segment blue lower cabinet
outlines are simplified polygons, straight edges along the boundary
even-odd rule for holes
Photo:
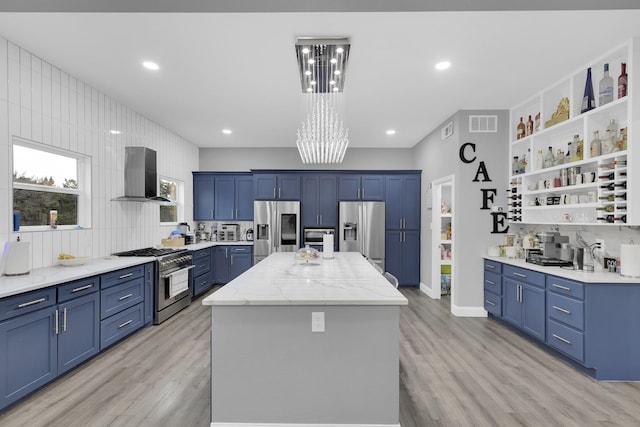
[[[214,250],[214,282],[220,284],[226,284],[229,280],[229,254],[230,246],[217,246]]]
[[[144,302],[145,288],[145,282],[143,277],[141,277],[106,289],[101,290],[101,319],[104,319],[134,305]]]
[[[502,317],[502,297],[486,290],[484,292],[484,307],[486,311],[498,317]]]
[[[547,323],[548,333],[547,340],[547,344],[575,359],[581,362],[584,362],[584,332],[576,330],[548,318]]]
[[[226,245],[215,247],[214,254],[214,282],[220,284],[225,284],[232,280],[253,266],[253,247],[250,245]]]
[[[419,230],[387,230],[385,234],[385,270],[397,277],[401,286],[419,286],[420,276],[420,234]]]
[[[545,290],[525,283],[508,278],[503,278],[503,285],[504,294],[502,315],[503,319],[522,329],[539,340],[545,341]]]
[[[58,346],[58,374],[64,373],[98,353],[100,349],[99,332],[100,296],[97,291],[88,295],[70,300],[58,306],[59,325]]]
[[[208,272],[200,275],[194,278],[193,289],[193,297],[197,296],[203,293],[211,288],[213,281],[213,271]]]
[[[106,319],[101,322],[100,343],[100,349],[102,350],[108,347],[123,338],[141,328],[144,324],[144,308],[142,303],[139,303]]]

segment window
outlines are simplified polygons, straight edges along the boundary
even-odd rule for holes
[[[19,212],[21,227],[30,227],[46,229],[59,227],[69,229],[77,226],[90,227],[90,159],[85,156],[17,138],[13,140],[13,210]],[[55,218],[53,225],[51,218]]]
[[[182,192],[183,186],[182,182],[169,178],[160,177],[160,196],[165,197],[172,201],[174,203],[160,205],[160,223],[177,223],[182,213]]]

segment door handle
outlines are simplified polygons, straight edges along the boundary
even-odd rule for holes
[[[62,328],[63,332],[66,332],[67,328],[67,308],[64,308],[63,311],[63,326]]]
[[[360,188],[358,188],[357,191],[357,199],[360,199]]]
[[[59,312],[57,308],[55,311],[55,319],[54,323],[55,323],[54,331],[57,336],[59,333]]]
[[[281,188],[278,188],[278,198],[281,198]]]
[[[324,224],[323,223],[322,215],[319,215],[320,219],[320,225]]]
[[[274,187],[273,190],[273,197],[275,200],[276,196],[276,187]]]
[[[40,303],[46,301],[46,298],[43,297],[29,302],[23,303],[18,305],[17,308],[23,308],[32,305]]]

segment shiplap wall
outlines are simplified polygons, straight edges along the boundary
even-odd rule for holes
[[[198,148],[105,94],[50,64],[7,40],[0,38],[0,198],[2,205],[0,216],[0,242],[16,239],[18,234],[23,241],[31,242],[32,268],[54,265],[60,251],[90,257],[102,257],[117,251],[157,245],[175,227],[161,227],[159,221],[159,205],[154,203],[115,202],[112,198],[124,195],[124,146],[145,146],[157,151],[158,175],[179,180],[184,183],[185,220],[192,222],[192,170],[198,170]],[[54,230],[12,233],[12,140],[14,136],[83,154],[91,157],[92,179],[91,189],[92,227],[81,230]],[[111,129],[120,130],[119,136],[110,134]]]

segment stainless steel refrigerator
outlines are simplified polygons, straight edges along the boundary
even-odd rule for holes
[[[254,201],[254,265],[274,252],[294,252],[298,250],[300,246],[300,202],[296,201]]]
[[[385,266],[385,202],[339,202],[339,251],[355,251],[359,252],[382,268],[384,272]]]

